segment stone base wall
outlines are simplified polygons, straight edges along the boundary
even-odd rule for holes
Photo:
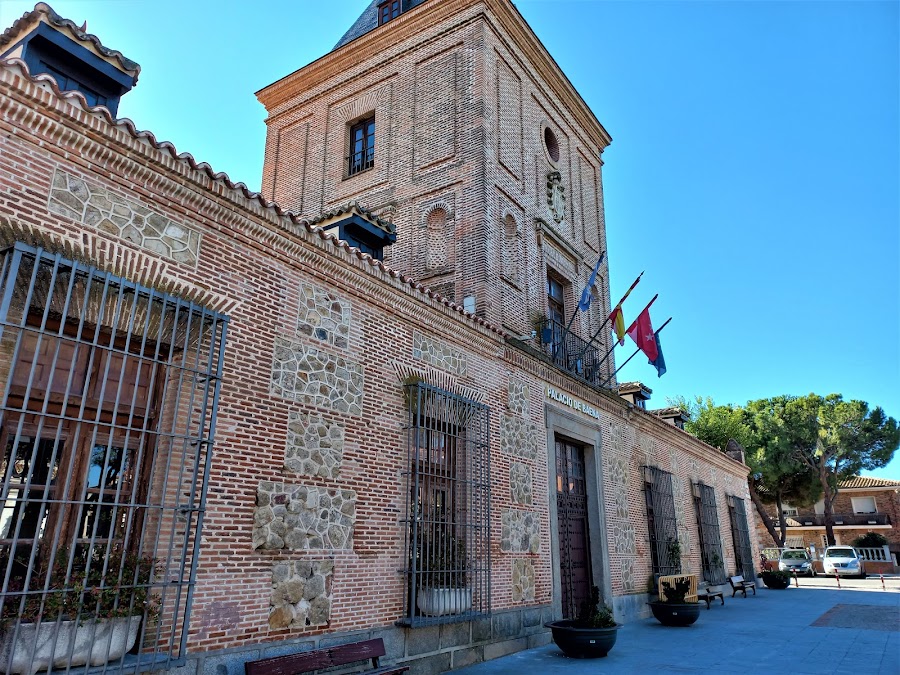
[[[387,654],[382,660],[382,664],[402,663],[410,667],[409,675],[432,675],[490,660],[526,649],[543,646],[551,641],[550,633],[543,624],[552,619],[550,606],[536,606],[525,609],[497,612],[489,617],[469,621],[416,628],[388,627],[364,631],[340,632],[285,640],[242,648],[190,654],[186,664],[168,671],[174,675],[243,675],[245,662],[371,639],[382,638]]]

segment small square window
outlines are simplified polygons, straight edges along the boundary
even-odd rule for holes
[[[350,125],[349,142],[349,152],[347,162],[347,175],[351,176],[374,167],[375,133],[375,115]]]
[[[379,4],[378,9],[379,25],[382,25],[395,18],[401,13],[401,0],[388,0],[390,1]]]

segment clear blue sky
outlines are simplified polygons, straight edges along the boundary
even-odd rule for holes
[[[651,405],[664,406],[669,395],[712,396],[717,403],[737,403],[778,394],[839,393],[878,405],[900,418],[900,63],[898,2],[681,2],[518,0],[518,8],[615,140],[605,154],[604,185],[613,303],[642,269],[647,273],[625,306],[627,321],[658,291],[652,314],[656,325],[673,316],[661,337],[669,372],[662,379],[638,356],[620,373],[621,379],[643,381],[655,390]],[[87,18],[89,31],[143,66],[138,86],[121,103],[119,114],[254,189],[259,189],[265,133],[264,112],[252,93],[328,52],[366,5],[368,0],[270,0],[264,3],[154,0],[54,1],[54,10],[79,24]],[[33,6],[31,2],[0,0],[0,23],[4,27]],[[871,474],[900,480],[900,452],[891,465]],[[629,344],[616,352],[620,363],[632,352]]]

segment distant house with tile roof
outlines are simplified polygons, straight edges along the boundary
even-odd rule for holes
[[[870,532],[876,532],[887,538],[895,567],[900,553],[900,480],[857,476],[841,482],[833,508],[834,532],[837,544],[849,545],[858,537]],[[806,548],[812,546],[821,552],[826,546],[824,515],[824,504],[821,500],[815,504],[801,507],[786,504],[781,515],[787,526],[786,546]],[[772,539],[759,518],[755,516],[758,536],[763,545],[772,544]],[[776,507],[772,504],[769,508],[769,514],[777,523],[780,517],[775,511]]]

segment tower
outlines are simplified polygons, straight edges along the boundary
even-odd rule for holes
[[[397,242],[385,252],[385,261],[511,334],[530,336],[542,327],[567,323],[599,255],[606,249],[600,155],[612,139],[509,0],[420,0],[381,2],[373,0],[331,52],[256,93],[268,112],[263,195],[308,218],[354,200],[397,227]],[[605,261],[594,285],[595,302],[577,317],[572,332],[586,339],[598,329],[609,311],[608,273]],[[604,355],[609,341],[603,336],[596,351]]]

